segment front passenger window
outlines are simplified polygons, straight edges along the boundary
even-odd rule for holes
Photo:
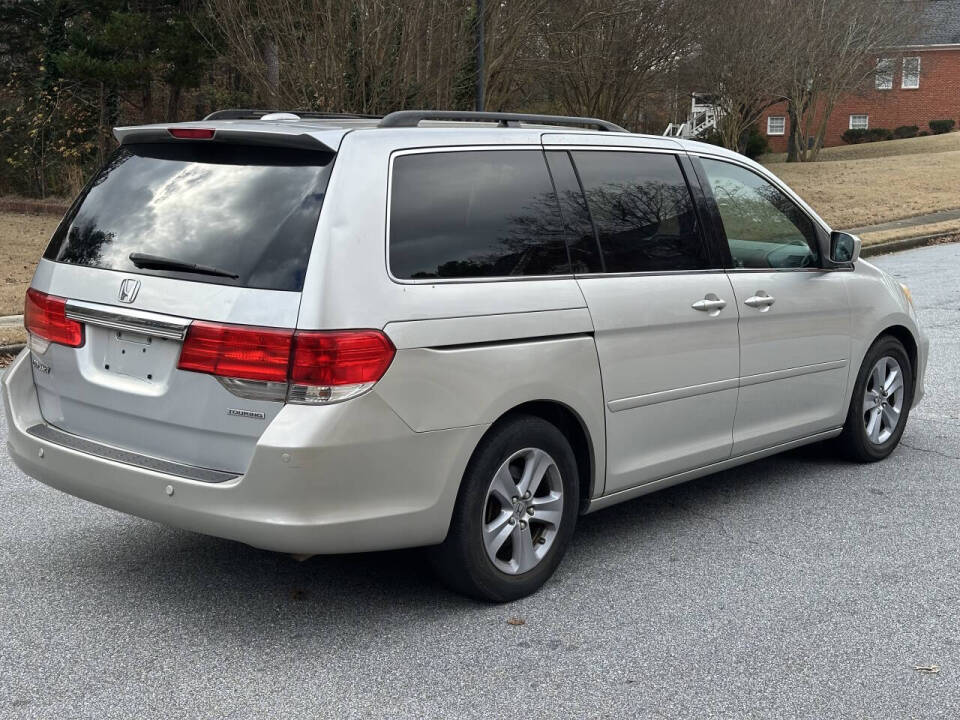
[[[735,268],[779,269],[817,267],[819,263],[815,228],[810,218],[780,190],[757,174],[735,164],[703,158],[702,162],[720,213]]]

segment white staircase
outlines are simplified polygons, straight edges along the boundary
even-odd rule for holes
[[[680,123],[669,123],[662,136],[685,138],[696,138],[716,128],[721,114],[720,109],[714,104],[711,96],[694,93],[692,97],[691,110],[686,122]]]

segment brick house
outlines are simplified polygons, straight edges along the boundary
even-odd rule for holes
[[[924,7],[920,35],[913,44],[896,49],[886,57],[878,57],[877,73],[862,90],[843,99],[838,103],[828,122],[824,146],[843,145],[842,134],[850,128],[884,128],[892,130],[898,126],[915,125],[926,131],[930,120],[954,119],[960,127],[960,0],[930,0]],[[758,123],[760,132],[768,138],[772,152],[786,152],[789,136],[789,120],[784,102],[767,109]]]

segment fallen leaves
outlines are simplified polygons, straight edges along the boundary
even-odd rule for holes
[[[521,626],[525,625],[525,619],[513,617],[506,620],[508,625],[515,626]]]

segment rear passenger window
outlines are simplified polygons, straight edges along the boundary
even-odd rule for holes
[[[617,151],[578,151],[573,154],[600,243],[605,270],[609,273],[626,272],[690,270],[709,268],[708,251],[700,233],[693,201],[677,158],[670,154]]]
[[[389,247],[391,274],[400,279],[467,278],[570,274],[570,267],[560,219],[559,208],[542,152],[535,150],[461,151],[402,155],[395,158],[393,166]]]

